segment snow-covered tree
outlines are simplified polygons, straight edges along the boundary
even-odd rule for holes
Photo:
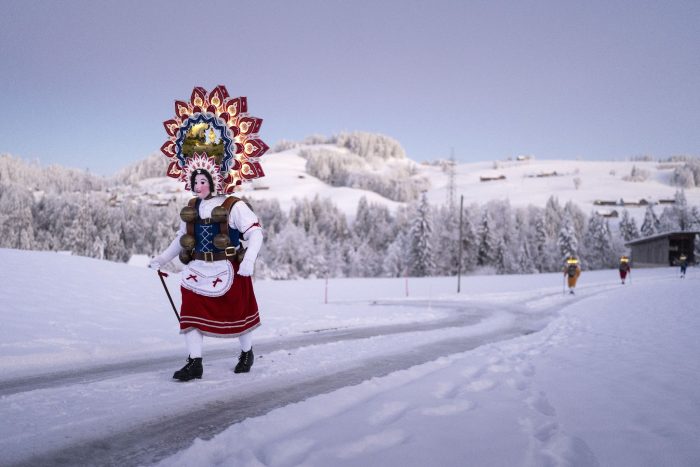
[[[621,218],[619,224],[619,230],[621,238],[626,242],[639,238],[639,232],[634,218],[630,216],[627,209],[623,209]]]
[[[644,237],[652,236],[658,232],[659,221],[653,209],[652,205],[647,205],[644,218],[640,230],[641,235]]]
[[[414,215],[411,226],[410,233],[410,245],[409,256],[410,260],[409,273],[414,276],[428,276],[433,274],[435,270],[433,239],[433,230],[431,210],[426,193],[423,193]]]
[[[389,246],[383,259],[382,271],[384,276],[391,277],[401,277],[407,274],[409,262],[406,253],[409,249],[407,232],[403,231],[399,231],[399,232]]]
[[[674,201],[675,199],[674,206],[675,216],[677,219],[678,226],[680,230],[685,231],[690,230],[693,220],[691,216],[691,211],[688,206],[687,201],[684,190],[679,190],[675,192]]]
[[[458,209],[455,211],[446,206],[442,207],[434,211],[435,219],[435,224],[441,226],[435,233],[436,243],[441,247],[435,251],[435,259],[437,270],[441,275],[453,275],[457,273],[459,258],[459,226]]]
[[[33,200],[30,192],[23,187],[17,184],[8,184],[4,185],[0,185],[0,247],[16,248],[21,249],[32,249],[35,245],[35,237],[32,219],[32,210]]]
[[[477,253],[477,265],[482,266],[493,265],[496,255],[496,250],[498,246],[498,238],[494,231],[494,223],[488,209],[484,207],[478,233],[479,241]]]
[[[614,267],[617,261],[617,255],[614,249],[609,227],[606,219],[593,213],[589,218],[584,238],[584,252],[582,256],[589,268],[594,269],[598,269],[608,267]]]
[[[548,237],[552,238],[556,237],[561,229],[561,224],[563,215],[563,211],[558,201],[559,200],[552,195],[547,201],[545,208],[545,227],[547,230]]]
[[[562,219],[561,226],[557,239],[557,243],[561,259],[571,256],[578,256],[578,241],[572,218],[568,213],[565,213]]]
[[[479,240],[478,236],[474,227],[472,212],[478,212],[478,208],[474,207],[470,208],[464,208],[462,219],[462,242],[461,246],[462,252],[462,271],[468,271],[472,270],[476,267],[477,263]]]

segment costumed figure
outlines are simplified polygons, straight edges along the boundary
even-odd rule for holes
[[[229,194],[243,181],[264,176],[257,159],[269,148],[254,136],[263,120],[243,115],[247,101],[242,97],[230,99],[224,86],[218,86],[209,95],[201,88],[195,88],[189,103],[176,101],[177,118],[164,123],[170,139],[161,150],[172,160],[168,168],[168,175],[183,182],[195,195],[180,212],[182,222],[175,238],[167,249],[151,261],[149,267],[159,269],[177,256],[185,266],[181,274],[182,303],[180,317],[180,332],[184,335],[189,354],[186,365],[174,373],[173,378],[183,381],[201,378],[203,373],[202,358],[203,336],[222,337],[238,337],[241,351],[234,372],[239,373],[249,372],[253,364],[252,331],[261,324],[252,281],[256,259],[263,242],[263,233],[259,219],[245,202]]]
[[[625,284],[625,281],[628,274],[631,274],[631,267],[629,258],[626,256],[621,256],[619,263],[619,273],[622,284]]]
[[[679,258],[680,272],[680,276],[681,278],[685,278],[687,266],[688,266],[688,260],[686,255],[685,254],[681,254]]]
[[[574,294],[574,290],[577,281],[581,273],[580,263],[578,259],[572,256],[569,256],[566,261],[563,271],[567,279],[567,283],[569,290],[569,294]]]

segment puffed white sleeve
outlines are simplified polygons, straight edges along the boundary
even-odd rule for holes
[[[258,231],[262,232],[262,226],[257,216],[248,206],[245,202],[239,201],[233,205],[229,218],[229,225],[233,228],[239,230],[243,236],[243,240],[248,240],[252,232]]]
[[[253,264],[256,259],[263,242],[263,236],[261,224],[256,214],[244,203],[244,202],[240,201],[232,206],[229,222],[229,226],[242,232],[243,240],[247,241],[247,250],[243,261]]]

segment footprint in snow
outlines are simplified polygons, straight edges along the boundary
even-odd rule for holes
[[[487,391],[493,389],[498,384],[494,381],[489,379],[480,379],[482,380],[477,380],[463,386],[462,389],[463,391],[474,392],[478,392]]]
[[[369,423],[373,425],[386,424],[390,423],[398,419],[406,410],[407,405],[405,403],[398,401],[391,401],[383,404],[381,408],[376,412],[373,413],[369,419]]]
[[[478,367],[472,366],[471,366],[464,368],[461,372],[461,376],[465,377],[466,378],[470,378],[478,376],[483,373],[483,369]]]
[[[536,372],[535,368],[532,364],[528,363],[525,363],[517,367],[516,371],[522,375],[528,377],[534,376]]]
[[[556,415],[556,410],[551,405],[543,392],[540,391],[538,394],[534,395],[527,399],[528,404],[534,409],[546,416],[552,416]]]
[[[558,432],[559,426],[556,422],[549,422],[545,423],[534,430],[533,436],[540,441],[544,443],[548,441],[553,438],[556,433]]]
[[[529,387],[529,383],[526,381],[522,379],[516,378],[507,378],[506,382],[508,386],[519,391],[523,391]]]
[[[475,403],[471,401],[458,401],[452,404],[447,404],[431,407],[427,407],[421,410],[421,414],[429,416],[446,416],[451,415],[470,410],[476,407]]]
[[[279,465],[287,463],[291,461],[298,464],[306,458],[316,444],[314,440],[308,439],[297,438],[287,440],[274,444],[265,450],[263,457],[266,465]]]
[[[370,453],[376,452],[396,446],[402,443],[407,439],[407,435],[401,430],[387,430],[381,432],[365,436],[353,442],[345,444],[338,449],[336,454],[338,458],[347,459]]]
[[[455,396],[457,390],[456,386],[452,383],[448,382],[439,382],[436,387],[432,394],[434,397],[439,399],[452,398]]]
[[[488,367],[488,371],[492,373],[506,373],[512,371],[512,369],[510,366],[501,364],[493,364]]]

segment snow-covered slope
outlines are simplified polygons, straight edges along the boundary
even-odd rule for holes
[[[699,277],[692,267],[686,279],[679,279],[675,268],[635,270],[629,283],[621,286],[615,270],[584,271],[575,296],[563,295],[561,274],[463,277],[461,294],[455,294],[456,278],[388,279],[339,279],[329,281],[326,305],[324,280],[255,281],[263,326],[254,332],[255,366],[250,374],[234,375],[236,340],[205,338],[204,378],[188,383],[174,383],[170,377],[186,356],[183,340],[154,270],[53,253],[0,249],[3,370],[0,380],[0,465],[147,465],[159,460],[166,466],[252,465],[286,466],[466,465],[579,465],[584,466],[699,465],[700,401],[698,367],[700,314],[693,308]],[[177,277],[167,280],[177,299]]]
[[[672,199],[678,188],[672,185],[671,180],[675,164],[650,161],[526,160],[516,160],[470,163],[457,163],[455,171],[455,198],[458,202],[460,194],[464,196],[466,204],[473,203],[482,204],[494,199],[503,200],[508,199],[514,207],[532,205],[543,207],[550,196],[556,196],[562,204],[572,200],[586,212],[620,210],[624,207],[595,205],[596,200],[615,202],[637,203],[642,200],[652,203]],[[393,210],[401,204],[371,191],[347,187],[333,187],[306,172],[306,160],[299,155],[300,151],[311,149],[318,146],[303,145],[296,148],[264,155],[261,162],[266,173],[266,177],[243,185],[241,193],[252,199],[278,199],[284,211],[288,209],[295,199],[318,196],[331,199],[350,217],[354,216],[358,200],[364,196],[371,202],[384,204]],[[449,178],[443,164],[413,163],[417,174],[431,180],[427,194],[432,204],[447,203]],[[141,181],[136,191],[150,198],[170,199],[174,196],[184,199],[190,195],[183,192],[181,183],[165,177]],[[700,205],[700,187],[685,190],[686,197],[690,205]],[[644,206],[628,205],[624,206],[638,222],[643,218]],[[645,181],[625,181],[634,168],[649,174]],[[338,150],[339,155],[347,150],[323,144],[324,151]]]

